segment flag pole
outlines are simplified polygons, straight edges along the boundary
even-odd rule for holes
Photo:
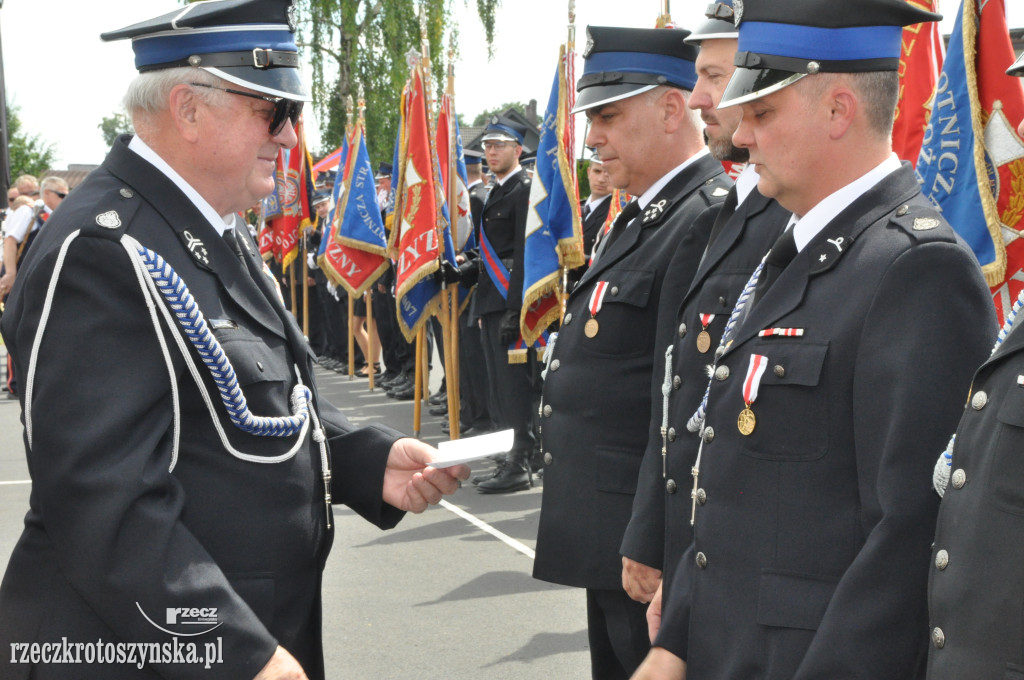
[[[568,0],[568,33],[565,54],[565,63],[561,67],[563,76],[566,80],[566,88],[572,88],[576,84],[568,82],[568,61],[573,58],[575,47],[575,0]],[[560,280],[561,290],[559,296],[560,307],[559,326],[563,323],[569,294],[568,285],[568,269],[560,257]],[[577,165],[573,157],[574,149],[568,149],[567,154],[573,164]],[[569,115],[570,119],[565,122],[566,127],[573,130],[574,121]],[[574,167],[572,171],[577,171],[578,167]]]
[[[449,339],[446,343],[446,352],[449,356],[451,362],[446,365],[448,410],[449,419],[450,438],[455,440],[460,438],[460,395],[459,332],[458,328],[459,316],[458,283],[449,284],[446,291],[442,293],[450,310],[444,321],[449,326]],[[448,119],[448,199],[450,224],[453,236],[457,236],[458,189],[457,184],[457,147],[455,134],[454,105],[455,98],[454,75],[455,43],[453,31],[449,36],[447,93],[451,104]]]
[[[348,331],[347,335],[348,347],[348,376],[350,381],[355,379],[355,341],[353,332],[354,318],[354,298],[346,289],[347,305],[347,325]],[[345,132],[346,138],[350,138],[354,125],[354,103],[350,93],[346,98],[346,128]],[[343,181],[345,167],[339,167],[339,173],[336,181]],[[344,217],[336,214],[336,221]]]
[[[424,363],[423,359],[425,342],[425,324],[421,324],[417,332],[415,347],[416,354],[415,365],[414,392],[414,422],[413,427],[414,433],[414,437],[420,437],[422,412],[422,399]]]
[[[373,315],[372,296],[372,291],[368,291],[364,294],[366,305],[366,320],[368,339],[367,343],[369,355],[366,359],[368,368],[368,385],[371,392],[375,390],[375,369],[377,349],[374,342],[376,331]],[[358,84],[358,101],[357,105],[358,117],[358,124],[365,135],[365,115],[366,105],[363,83]]]
[[[671,18],[670,9],[670,0],[661,0],[661,13],[658,17],[656,24],[656,28],[663,28],[670,27],[673,23]]]
[[[442,279],[442,288],[440,292],[441,311],[438,316],[442,330],[442,339],[444,347],[443,358],[446,378],[449,407],[449,417],[450,433],[453,439],[457,439],[458,409],[451,406],[451,398],[457,391],[452,391],[452,385],[457,383],[457,368],[453,374],[452,344],[450,316],[449,291],[444,287]],[[431,55],[425,13],[421,8],[420,20],[422,49],[421,67],[424,83],[424,88],[430,100],[428,111],[428,126],[430,125],[429,112],[434,109],[432,96],[433,90],[430,76],[431,70]],[[435,229],[438,246],[438,271],[443,273],[444,254],[444,223],[442,217],[442,206],[438,204],[435,219]],[[432,160],[437,157],[436,141],[437,133],[435,124],[429,134]],[[417,395],[426,398],[429,392],[429,372],[425,376],[424,392]],[[452,220],[454,207],[449,201],[449,219]],[[453,178],[449,171],[449,185],[453,186]],[[432,173],[437,168],[432,161]],[[455,425],[451,420],[454,415]],[[452,129],[449,123],[449,132]]]

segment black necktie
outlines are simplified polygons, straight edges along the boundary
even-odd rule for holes
[[[584,205],[582,212],[582,219],[585,221],[591,212],[591,206],[589,202]]]
[[[618,237],[623,233],[628,225],[640,212],[640,208],[637,200],[634,200],[629,203],[616,218],[606,238],[607,242],[603,248],[603,252],[607,251]]]
[[[224,231],[223,238],[224,240],[232,251],[244,265],[244,258],[236,236],[234,228],[229,228]]]
[[[778,238],[773,245],[766,259],[764,268],[755,288],[753,304],[757,303],[768,289],[797,254],[797,250],[793,234],[794,228],[788,228]]]

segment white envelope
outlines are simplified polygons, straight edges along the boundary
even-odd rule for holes
[[[459,464],[466,463],[493,455],[510,451],[514,442],[514,429],[500,431],[463,439],[441,442],[438,446],[438,452],[429,467],[444,468]]]

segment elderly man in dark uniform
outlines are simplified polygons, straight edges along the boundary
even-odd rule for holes
[[[623,538],[623,584],[630,596],[640,601],[651,601],[660,583],[670,584],[680,557],[690,544],[690,473],[697,451],[698,439],[685,425],[699,404],[707,384],[707,372],[733,306],[757,264],[786,225],[790,213],[757,190],[758,175],[752,165],[746,165],[717,218],[707,250],[695,277],[679,276],[680,268],[671,263],[665,288],[674,294],[663,294],[659,314],[648,441],[629,524]],[[749,160],[749,152],[732,144],[732,138],[742,113],[738,108],[716,109],[733,70],[737,41],[731,0],[710,4],[706,19],[686,40],[701,47],[696,62],[698,81],[690,99],[690,106],[700,111],[711,154],[718,159],[741,163]],[[683,250],[677,256],[687,260],[691,255]],[[671,346],[671,355],[666,364],[665,353]]]
[[[490,393],[490,414],[498,429],[515,429],[514,448],[497,467],[493,476],[478,482],[477,489],[482,493],[504,493],[528,489],[532,483],[529,459],[536,442],[532,421],[535,399],[535,360],[531,352],[527,363],[510,364],[508,350],[519,337],[519,321],[522,302],[524,241],[531,181],[519,164],[526,129],[513,121],[495,116],[487,126],[482,140],[487,164],[497,179],[485,202],[477,235],[480,249],[479,265],[482,269],[471,305],[471,318],[478,319]]]
[[[952,451],[939,457],[936,468],[936,486],[941,498],[929,580],[929,608],[932,639],[928,662],[928,680],[1024,677],[1024,619],[1021,614],[1024,603],[1024,582],[1021,578],[1020,542],[1024,536],[1024,391],[1024,334],[1016,327],[1023,298],[1017,299],[990,358],[976,372],[965,412],[957,430]],[[1010,75],[1024,76],[1024,55],[1007,70]],[[1024,136],[1024,119],[1018,125],[1018,134]]]
[[[0,586],[0,643],[104,643],[107,654],[116,645],[148,643],[150,651],[171,649],[173,640],[217,643],[216,678],[323,678],[320,581],[333,536],[332,502],[342,502],[384,528],[452,491],[469,469],[430,469],[432,448],[384,427],[355,428],[315,393],[310,350],[283,305],[238,214],[272,191],[278,153],[297,144],[294,126],[307,95],[299,79],[290,3],[279,0],[217,0],[177,8],[171,13],[103,35],[108,40],[131,38],[140,72],[124,98],[138,136],[119,138],[105,161],[57,210],[21,269],[2,323],[3,335],[25,381],[22,402],[32,493],[24,528]],[[113,662],[88,666],[3,661],[3,678],[208,678],[202,664],[181,663],[181,655],[162,652],[140,664]]]
[[[742,118],[733,142],[749,151],[759,175],[758,189],[793,213],[788,226],[746,284],[721,340],[706,400],[691,419],[702,440],[693,468],[693,541],[683,557],[664,605],[656,645],[635,677],[722,680],[738,678],[923,678],[928,642],[926,588],[931,539],[938,499],[926,485],[935,456],[962,411],[972,372],[988,350],[994,329],[994,310],[976,258],[920,192],[911,166],[901,164],[890,148],[902,27],[940,18],[901,0],[865,0],[842,7],[822,0],[748,0],[734,4],[739,22],[737,65],[720,106],[742,106]]]
[[[569,297],[563,323],[551,355],[543,391],[542,424],[545,480],[534,567],[535,578],[586,588],[592,676],[596,678],[629,678],[650,647],[643,604],[631,600],[621,587],[619,547],[629,514],[646,441],[651,402],[650,377],[653,371],[657,312],[672,255],[679,251],[673,274],[689,283],[705,248],[710,228],[731,183],[705,146],[698,117],[687,105],[696,81],[694,62],[698,49],[683,42],[689,31],[588,26],[588,43],[576,111],[585,111],[591,122],[586,144],[595,148],[612,185],[637,197],[620,213],[593,263]]]

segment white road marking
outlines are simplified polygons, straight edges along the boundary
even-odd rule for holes
[[[531,560],[535,559],[535,551],[519,541],[507,535],[491,526],[482,520],[471,514],[459,507],[442,499],[439,505],[465,520],[530,558]]]

